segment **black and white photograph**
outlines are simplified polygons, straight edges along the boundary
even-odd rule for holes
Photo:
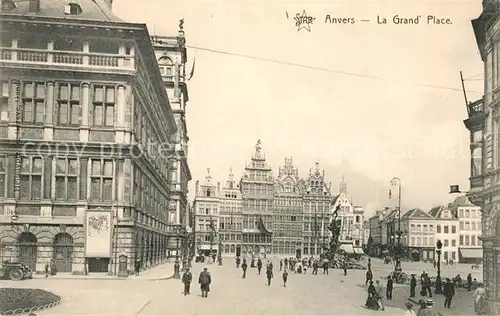
[[[500,0],[244,0],[0,0],[0,315],[42,316],[97,315],[143,316],[150,315],[317,315],[460,316],[500,314]]]

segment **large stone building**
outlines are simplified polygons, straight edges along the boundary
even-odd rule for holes
[[[316,163],[314,169],[310,169],[308,177],[305,182],[305,191],[303,197],[303,213],[304,231],[303,254],[307,256],[314,255],[321,255],[329,245],[330,238],[331,234],[328,228],[330,222],[332,197],[331,192],[331,185],[327,185],[325,181],[325,172],[319,169],[319,163]]]
[[[163,82],[167,91],[175,122],[177,127],[177,131],[173,137],[173,153],[169,155],[169,173],[171,194],[168,209],[168,217],[170,223],[176,223],[175,218],[180,218],[181,214],[187,214],[189,206],[188,201],[188,184],[192,179],[190,169],[188,163],[188,144],[189,138],[187,134],[186,112],[186,108],[189,97],[187,85],[187,81],[191,79],[192,75],[187,73],[186,69],[187,55],[186,42],[183,27],[183,23],[181,20],[179,34],[171,37],[159,36],[153,36],[152,41]],[[177,242],[174,238],[170,238],[167,246],[171,251],[177,248]],[[179,227],[176,225],[168,225],[169,233],[175,235]],[[181,224],[183,230],[187,223],[184,220]],[[183,238],[182,243],[188,241]],[[186,245],[181,248],[185,249]]]
[[[194,246],[196,250],[196,254],[210,255],[214,252],[218,252],[219,243],[218,236],[220,200],[220,183],[214,183],[210,174],[210,169],[208,169],[204,182],[200,184],[199,181],[196,181],[195,188],[195,197],[193,202],[194,220],[194,225],[193,229],[195,240]]]
[[[223,256],[241,256],[242,226],[242,207],[243,205],[239,186],[234,179],[233,169],[231,169],[226,183],[223,187],[220,197],[219,228],[219,234],[222,248],[221,251]]]
[[[294,257],[302,252],[303,232],[302,212],[303,210],[303,184],[299,178],[298,169],[292,164],[292,158],[285,158],[285,165],[279,168],[274,195],[273,243],[273,253],[279,255]]]
[[[426,212],[417,208],[408,211],[401,216],[401,230],[403,233],[401,237],[401,244],[403,253],[403,257],[407,257],[414,261],[434,262],[435,256],[436,232],[436,220]]]
[[[261,140],[259,140],[255,147],[255,151],[251,158],[251,162],[245,167],[243,176],[240,182],[240,188],[242,195],[243,204],[242,213],[242,246],[241,251],[244,256],[264,254],[271,254],[272,248],[273,206],[274,184],[274,180],[271,167],[267,164],[265,156],[262,152]]]
[[[441,262],[447,262],[451,261],[456,263],[459,259],[458,247],[459,231],[459,221],[452,210],[451,205],[446,206],[440,206],[434,207],[427,213],[435,219],[435,240],[441,240],[442,244],[441,255]],[[437,260],[437,253],[435,257]]]
[[[5,259],[25,262],[37,271],[43,271],[46,262],[53,258],[60,272],[117,272],[118,260],[126,260],[126,268],[131,271],[137,258],[145,269],[165,259],[168,238],[174,235],[168,227],[178,227],[184,214],[178,212],[169,218],[166,211],[171,195],[169,159],[175,146],[177,127],[147,28],[144,24],[126,23],[111,13],[111,0],[44,0],[22,1],[4,0],[2,4],[1,19],[0,77],[2,90],[0,126],[0,210],[2,255]],[[168,145],[161,148],[150,144]]]
[[[482,222],[481,217],[482,213],[480,207],[470,202],[467,196],[460,196],[455,199],[451,206],[454,215],[458,218],[459,224],[459,239],[458,243],[459,257],[459,263],[465,262],[475,263],[482,262],[483,254],[481,239]]]
[[[473,20],[472,24],[481,58],[484,63],[485,90],[483,99],[467,105],[468,117],[464,122],[470,132],[471,152],[471,166],[470,189],[468,196],[471,202],[479,206],[483,212],[482,217],[483,275],[486,291],[486,300],[488,304],[489,314],[495,315],[500,313],[500,223],[500,187],[497,180],[500,172],[500,127],[498,118],[500,113],[500,95],[499,91],[500,83],[500,35],[498,31],[500,27],[500,4],[498,0],[482,0],[483,11],[477,19]]]

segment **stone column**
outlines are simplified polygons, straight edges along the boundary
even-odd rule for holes
[[[54,95],[54,82],[48,81],[50,82],[47,82],[46,105],[46,119],[44,129],[44,140],[53,140],[54,128],[54,100],[55,102]]]
[[[125,104],[126,100],[125,95],[125,85],[118,85],[117,90],[116,104],[116,108],[115,137],[115,141],[118,143],[125,143]]]
[[[84,82],[82,85],[82,93],[81,112],[80,135],[80,141],[83,142],[88,142],[89,138],[89,112],[89,97],[90,93],[89,88],[89,83]]]

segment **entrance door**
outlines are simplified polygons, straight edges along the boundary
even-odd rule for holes
[[[37,239],[35,235],[28,232],[24,232],[19,235],[18,239],[19,255],[19,261],[25,264],[31,268],[31,270],[36,271],[37,253]]]
[[[237,245],[236,248],[236,256],[239,256],[237,257],[241,256],[241,245]]]
[[[73,240],[72,236],[67,233],[60,233],[55,236],[53,246],[53,259],[56,266],[57,272],[72,272],[72,264],[73,244]]]

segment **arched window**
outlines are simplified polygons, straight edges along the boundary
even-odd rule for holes
[[[174,64],[172,60],[170,58],[166,57],[161,57],[158,62],[159,68],[160,68],[160,72],[162,76],[166,77],[167,80],[172,80],[173,82],[174,76]]]

